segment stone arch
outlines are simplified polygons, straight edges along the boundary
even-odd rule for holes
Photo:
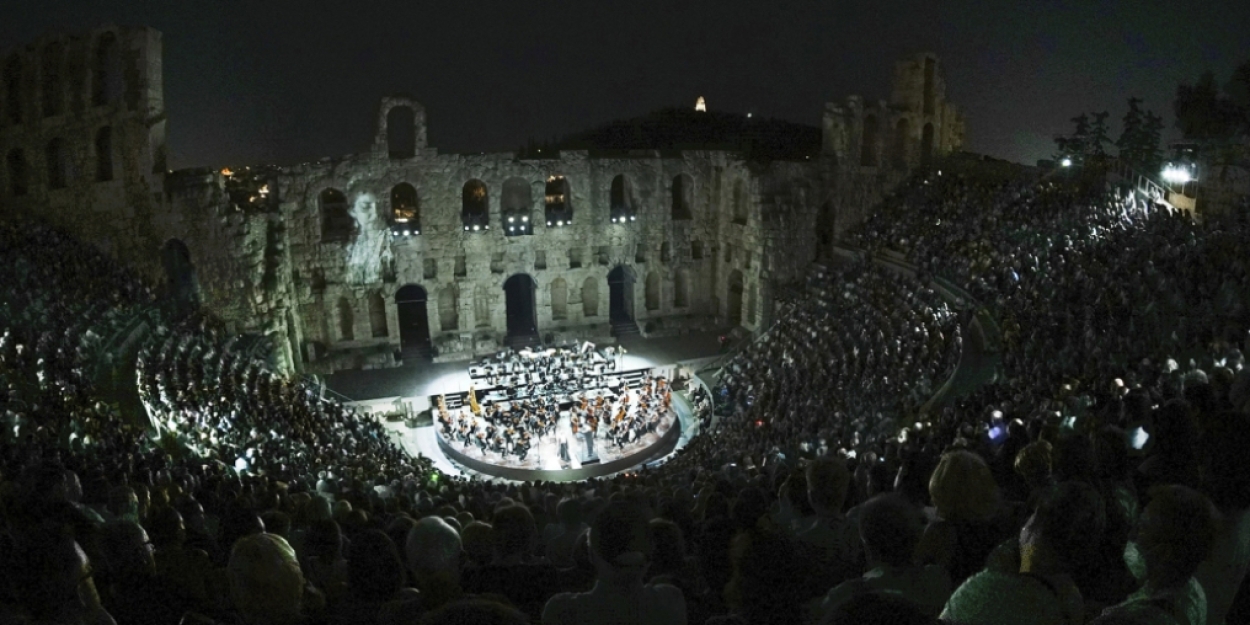
[[[544,216],[548,226],[558,226],[562,221],[566,224],[571,224],[574,215],[570,185],[566,177],[558,175],[548,176],[546,183],[544,201],[545,211]]]
[[[661,305],[661,301],[662,279],[658,271],[652,271],[647,276],[645,286],[645,304],[648,311],[655,311],[660,309]]]
[[[386,123],[388,155],[392,159],[403,159],[415,156],[416,146],[416,113],[410,105],[395,105],[387,112]]]
[[[567,282],[562,278],[558,277],[553,280],[549,286],[552,315],[552,319],[556,321],[565,320],[567,317],[567,307],[568,291]]]
[[[116,34],[110,31],[102,34],[97,38],[92,59],[92,102],[93,106],[107,105],[120,99],[124,90],[124,78],[122,72],[120,44]]]
[[[682,269],[677,271],[674,277],[674,299],[673,304],[674,308],[686,308],[688,305],[688,276],[686,270]]]
[[[112,130],[110,126],[104,126],[97,130],[94,141],[95,163],[95,179],[99,182],[106,182],[114,179],[114,170],[113,147]]]
[[[506,317],[508,336],[531,336],[537,333],[536,295],[537,283],[533,277],[524,273],[520,273],[510,276],[502,285],[506,296]]]
[[[335,188],[326,188],[319,195],[319,207],[322,229],[322,242],[329,242],[349,240],[356,233],[356,221],[352,216],[346,195],[341,191]]]
[[[694,187],[693,178],[687,174],[679,174],[673,178],[671,192],[671,218],[674,221],[693,219]]]
[[[64,111],[64,80],[62,71],[64,60],[64,46],[59,42],[51,42],[43,48],[41,63],[41,79],[42,111],[44,118],[59,115]]]
[[[425,108],[413,98],[403,95],[394,95],[383,98],[380,104],[377,121],[377,132],[374,142],[374,152],[386,154],[394,158],[407,158],[415,155],[416,151],[426,147]],[[393,133],[392,124],[398,125]]]
[[[618,174],[612,180],[610,188],[610,215],[614,223],[636,220],[636,203],[632,183],[628,177],[623,174]]]
[[[861,141],[861,150],[860,165],[866,167],[876,167],[878,164],[878,143],[879,137],[878,120],[875,115],[868,115],[864,117]]]
[[[736,327],[742,324],[742,315],[744,287],[744,281],[742,271],[734,269],[728,278],[726,319],[730,325]]]
[[[23,69],[21,56],[13,54],[5,62],[3,73],[5,119],[11,124],[21,124],[23,120],[22,101],[22,77]]]
[[[50,189],[62,189],[68,185],[72,177],[70,156],[64,140],[58,137],[47,142],[45,158],[47,182]]]
[[[745,184],[743,180],[739,179],[735,181],[732,194],[732,199],[733,221],[739,224],[746,224],[748,217],[747,202]]]
[[[438,304],[440,323],[440,329],[446,332],[459,330],[459,320],[458,316],[459,304],[459,287],[454,283],[449,283],[439,290]]]
[[[581,296],[583,308],[583,316],[589,318],[598,316],[599,291],[598,280],[594,277],[587,277],[582,284]]]
[[[637,278],[632,268],[626,265],[617,265],[608,273],[607,278],[609,289],[609,318],[612,323],[632,322],[634,318],[634,292],[633,288]]]
[[[341,341],[354,341],[354,313],[351,301],[345,296],[339,298],[337,306],[339,329],[339,337]]]
[[[25,196],[28,191],[28,166],[24,151],[20,148],[13,148],[6,156],[6,168],[8,180],[8,189],[11,196]]]
[[[162,248],[161,253],[162,264],[166,275],[166,283],[171,298],[177,311],[182,312],[188,312],[195,309],[199,304],[198,281],[195,267],[192,261],[188,248],[185,243],[178,239],[168,239]]]
[[[389,331],[387,319],[386,303],[380,291],[373,291],[368,298],[368,305],[371,333],[371,338],[384,338],[389,336]]]
[[[926,164],[930,163],[933,157],[934,144],[935,138],[935,131],[932,123],[926,123],[923,129],[921,148],[921,153],[922,161]]]
[[[489,228],[489,200],[488,187],[481,181],[473,178],[465,183],[462,189],[462,210],[461,214],[462,224],[466,230],[477,230]]]
[[[406,229],[420,230],[420,201],[417,191],[414,186],[403,181],[393,187],[390,194],[391,210],[391,223],[403,226]]]
[[[894,144],[892,154],[892,164],[897,169],[906,169],[908,161],[908,147],[910,139],[910,120],[904,117],[899,119],[896,124],[894,135]]]
[[[402,353],[407,357],[421,352],[430,345],[430,331],[428,315],[428,294],[424,288],[416,284],[407,284],[398,290],[395,297]]]
[[[504,181],[501,194],[501,217],[505,236],[517,236],[532,234],[532,189],[530,183],[519,177],[511,177]]]

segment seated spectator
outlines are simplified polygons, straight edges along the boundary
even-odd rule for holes
[[[432,610],[459,598],[464,594],[461,588],[461,543],[459,535],[441,519],[436,517],[428,517],[416,522],[406,538],[405,549],[409,569],[416,588],[421,592],[423,609]]]
[[[201,609],[205,609],[210,599],[212,568],[208,555],[204,550],[186,546],[186,529],[181,516],[174,508],[162,508],[153,513],[151,538],[155,548],[154,555],[156,573],[164,582],[166,586],[180,598]]]
[[[273,534],[258,533],[242,537],[232,548],[227,568],[231,596],[237,612],[248,625],[290,625],[305,622],[306,596],[309,592],[295,552],[285,540]]]
[[[67,531],[39,531],[16,538],[16,555],[12,563],[16,569],[15,592],[30,618],[31,625],[50,625],[68,623],[91,625],[116,625],[114,618],[103,606],[93,578],[92,565],[86,554]]]
[[[301,567],[308,582],[325,594],[328,602],[334,606],[344,595],[347,588],[347,562],[343,557],[343,539],[339,524],[332,520],[323,520],[312,523],[304,537]]]
[[[1149,433],[1152,444],[1149,457],[1137,468],[1138,492],[1146,492],[1150,486],[1157,484],[1181,484],[1194,488],[1200,488],[1198,452],[1198,442],[1199,432],[1197,423],[1188,404],[1179,399],[1173,399],[1153,412]]]
[[[847,518],[843,511],[851,476],[844,460],[836,457],[826,456],[812,461],[806,469],[807,495],[815,516],[810,526],[799,532],[797,537],[800,542],[814,550],[813,555],[818,562],[810,590],[812,595],[820,594],[842,582],[860,575],[863,571],[863,556],[858,529],[855,523]]]
[[[959,450],[945,453],[930,478],[929,491],[939,519],[925,529],[917,554],[920,564],[938,564],[950,572],[952,584],[957,586],[984,566],[987,558],[997,545],[1011,536],[1016,527],[1013,510],[1001,501],[996,483],[989,468],[981,457],[971,452]]]
[[[829,625],[938,625],[940,621],[926,614],[912,602],[886,593],[869,593],[854,597],[841,604],[831,611],[825,622]]]
[[[1250,563],[1250,464],[1245,461],[1246,450],[1250,449],[1250,416],[1243,412],[1226,412],[1214,421],[1218,425],[1204,432],[1201,440],[1204,490],[1221,513],[1214,545],[1207,559],[1202,562],[1194,576],[1203,588],[1208,604],[1207,625],[1222,625],[1244,580]]]
[[[1065,482],[1052,489],[1043,499],[1020,533],[1018,568],[1004,570],[993,567],[976,574],[958,587],[947,603],[940,617],[968,625],[1004,623],[1060,625],[1084,622],[1084,601],[1070,573],[1097,547],[1105,524],[1105,512],[1101,497],[1093,487],[1080,482]]]
[[[491,561],[493,556],[493,529],[489,524],[478,521],[473,521],[467,525],[461,533],[464,552],[467,559],[465,565],[470,568],[488,565]]]
[[[680,590],[667,584],[645,585],[644,580],[652,549],[648,534],[648,519],[638,505],[626,501],[613,501],[595,518],[590,531],[590,553],[596,572],[596,585],[587,593],[561,593],[551,597],[544,608],[541,621],[545,625],[597,625],[601,623],[628,625],[680,625],[686,623],[686,606]]]
[[[557,512],[559,519],[558,529],[546,542],[545,555],[550,562],[560,568],[568,568],[573,565],[572,556],[572,548],[581,533],[587,531],[588,527],[583,520],[582,505],[581,500],[569,498],[560,502],[557,508]]]
[[[103,600],[110,613],[123,623],[147,624],[158,625],[176,620],[188,609],[194,607],[178,600],[157,578],[152,546],[144,529],[132,521],[114,521],[104,527],[99,546],[103,557],[98,567]]]
[[[539,618],[544,602],[559,590],[559,573],[555,566],[532,556],[537,540],[537,531],[534,519],[527,508],[519,504],[512,504],[496,511],[492,524],[493,558],[489,565],[465,571],[463,578],[463,587],[466,592],[476,594],[496,594],[505,597],[535,620]]]
[[[400,613],[419,609],[420,595],[415,589],[405,589],[405,570],[397,548],[385,533],[377,529],[361,532],[352,543],[347,564],[347,591],[338,611],[338,619],[341,624],[358,623],[393,622]]]
[[[740,531],[734,539],[731,552],[733,576],[724,591],[726,604],[730,607],[730,616],[711,619],[708,623],[727,623],[742,622],[752,625],[778,625],[801,622],[803,600],[809,596],[804,585],[793,582],[811,577],[812,571],[806,566],[809,561],[799,556],[799,543],[779,532],[769,529]]]
[[[515,608],[500,602],[484,598],[470,598],[451,603],[429,613],[421,618],[418,625],[527,625],[531,622],[525,614]]]
[[[1153,622],[1166,622],[1169,618],[1179,625],[1202,625],[1207,622],[1208,607],[1205,591],[1194,575],[1210,552],[1218,531],[1219,514],[1210,501],[1200,493],[1182,485],[1166,485],[1152,488],[1151,497],[1138,523],[1136,540],[1125,553],[1130,569],[1143,574],[1142,587],[1123,602],[1106,610],[1103,614],[1120,615],[1141,615],[1135,618],[1149,618]],[[1144,572],[1133,562],[1139,556]]]
[[[895,594],[914,605],[925,615],[936,618],[949,598],[952,590],[949,576],[945,570],[936,565],[920,566],[913,565],[913,557],[923,529],[922,514],[899,495],[880,495],[863,504],[859,520],[860,535],[868,562],[869,570],[862,577],[845,582],[826,593],[820,608],[820,613],[828,616],[839,606],[862,594],[871,593]]]

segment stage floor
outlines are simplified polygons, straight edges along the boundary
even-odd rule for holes
[[[516,467],[502,466],[484,471],[478,471],[455,462],[447,456],[439,443],[434,425],[409,429],[403,422],[383,422],[393,439],[411,455],[421,455],[430,458],[438,469],[446,474],[505,481],[532,480],[557,481],[573,481],[609,475],[636,468],[640,464],[648,464],[660,461],[684,447],[698,432],[699,427],[684,392],[673,394],[673,413],[675,417],[660,434],[648,434],[643,443],[629,446],[624,450],[625,454],[637,454],[643,461],[618,468],[608,463],[624,454],[606,455],[598,440],[595,447],[600,453],[601,463],[584,467],[578,462],[562,463],[558,456],[558,448],[554,443],[545,441],[532,451],[521,473],[514,471]],[[680,435],[673,450],[661,456],[639,453],[661,442],[661,436],[673,427],[680,427]],[[490,463],[495,454],[482,455],[474,450],[473,458]]]

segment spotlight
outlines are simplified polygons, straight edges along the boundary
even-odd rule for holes
[[[630,221],[634,221],[636,220],[636,216],[630,216]]]
[[[512,223],[515,221],[515,217],[511,217],[511,215],[508,219],[509,224],[510,223]]]
[[[547,224],[548,227],[552,226],[552,222],[550,221],[548,221]]]
[[[410,236],[410,231],[408,230],[404,230],[403,233],[404,236]]]
[[[1066,168],[1072,166],[1072,159],[1067,157],[1065,157],[1060,161],[1061,166]]]
[[[515,231],[515,227],[511,226],[509,226],[508,230],[510,231],[508,232],[513,232]]]
[[[413,232],[415,233],[413,234],[420,235],[420,231],[418,230],[417,230]]]
[[[475,224],[472,228],[473,231],[478,231],[480,228],[480,226]]]
[[[564,224],[565,223],[561,220],[556,222],[558,227],[562,227]]]
[[[522,219],[523,222],[528,222],[529,220],[528,216],[523,216]]]
[[[1164,181],[1173,184],[1185,184],[1193,180],[1193,176],[1187,167],[1179,166],[1170,163],[1162,170],[1161,175]]]
[[[617,218],[613,217],[612,216],[611,221],[612,223],[616,223],[617,222]]]
[[[490,229],[490,226],[488,224],[484,226],[485,231]]]

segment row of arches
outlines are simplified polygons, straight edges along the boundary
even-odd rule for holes
[[[73,184],[80,176],[70,147],[62,137],[52,138],[45,146],[43,155],[44,167],[44,179],[48,188],[52,190],[61,189]],[[112,127],[107,126],[97,129],[92,143],[93,179],[97,182],[106,182],[114,179],[114,147]],[[23,148],[15,148],[6,153],[5,162],[8,195],[21,196],[27,195],[31,187],[31,177],[29,160]]]
[[[522,178],[512,177],[503,182],[500,197],[500,215],[504,236],[519,236],[533,233],[533,225],[536,220],[531,184]],[[348,239],[358,231],[359,225],[353,216],[346,194],[337,188],[325,188],[318,195],[318,206],[322,224],[322,240],[335,241]],[[421,229],[422,205],[417,189],[411,183],[403,182],[392,187],[387,218],[391,226],[398,231],[419,234]],[[564,176],[552,175],[545,181],[542,218],[550,228],[573,224],[575,210],[570,182]],[[472,179],[464,184],[461,191],[461,225],[467,231],[484,231],[490,229],[490,190],[482,180]],[[630,179],[622,174],[614,177],[609,190],[610,217],[614,224],[636,221],[638,204]],[[671,219],[677,221],[693,219],[694,181],[689,174],[679,174],[671,180]],[[745,197],[740,180],[735,187],[735,214],[740,211],[745,222]]]
[[[67,99],[74,91],[82,88],[82,83],[88,76],[70,60],[68,48],[58,40],[44,45],[37,58],[39,95],[38,108],[42,118],[62,115],[67,109]],[[104,32],[96,40],[89,52],[86,64],[89,71],[89,99],[92,106],[103,106],[120,100],[127,89],[122,65],[121,44],[114,32]],[[11,124],[20,124],[27,120],[24,105],[27,93],[23,85],[28,68],[22,57],[15,54],[5,60],[2,72],[4,113],[2,118]]]
[[[864,116],[860,156],[860,165],[866,167],[877,167],[882,165],[882,133],[877,115]],[[896,122],[893,132],[888,164],[899,169],[905,169],[911,160],[910,148],[912,135],[910,118],[901,118]],[[927,163],[931,160],[935,141],[935,129],[933,123],[929,122],[922,128],[919,159],[923,163]]]

